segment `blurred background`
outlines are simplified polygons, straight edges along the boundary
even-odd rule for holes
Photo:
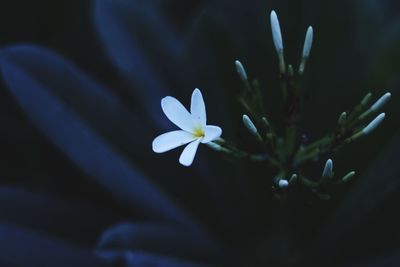
[[[139,222],[158,221],[157,216],[147,214],[145,205],[126,205],[112,195],[123,189],[108,190],[108,185],[120,181],[102,169],[97,170],[84,159],[97,156],[103,150],[87,149],[80,138],[80,129],[71,122],[71,129],[77,129],[77,141],[67,134],[64,140],[54,127],[59,125],[50,123],[52,107],[42,106],[43,110],[33,104],[36,100],[34,90],[29,89],[28,77],[36,81],[38,88],[45,88],[63,104],[74,111],[75,116],[85,122],[115,154],[120,155],[147,180],[155,184],[192,218],[206,229],[228,249],[216,260],[205,253],[199,257],[188,252],[163,250],[165,240],[160,241],[157,234],[143,237],[143,241],[123,242],[113,241],[105,246],[111,250],[144,251],[219,266],[331,266],[398,266],[400,262],[400,217],[399,136],[400,36],[400,2],[395,0],[337,1],[298,0],[262,1],[151,0],[45,1],[14,0],[0,2],[0,24],[1,66],[6,69],[8,62],[19,62],[20,73],[3,71],[0,93],[0,204],[0,222],[94,251],[106,230],[122,222]],[[241,124],[242,110],[235,97],[242,88],[233,65],[234,59],[241,59],[250,77],[259,79],[263,90],[266,110],[272,122],[282,134],[281,107],[277,62],[270,32],[268,13],[273,9],[277,11],[281,25],[287,61],[297,66],[308,24],[314,27],[314,43],[302,87],[303,107],[299,129],[313,141],[333,129],[340,113],[353,107],[369,91],[377,98],[387,91],[392,92],[392,99],[384,109],[387,117],[381,127],[371,135],[350,145],[334,155],[335,171],[340,175],[356,169],[357,175],[355,181],[337,190],[330,201],[321,201],[303,190],[296,191],[284,208],[279,201],[272,200],[270,186],[273,169],[255,164],[225,160],[215,153],[201,147],[192,169],[185,169],[178,165],[179,150],[158,156],[152,153],[150,144],[154,137],[172,127],[164,117],[158,103],[163,95],[174,95],[187,106],[192,89],[200,86],[206,101],[210,123],[220,125],[224,130],[223,137],[256,152],[258,147],[252,142]],[[11,51],[17,44],[32,44],[51,50],[72,64],[74,71],[57,68],[63,64],[49,61],[38,54],[25,61],[24,55],[31,55],[22,48]],[[0,255],[0,262],[10,266],[56,266],[57,259],[49,260],[47,255],[35,261],[20,262],[8,251]],[[86,207],[94,214],[57,203],[48,209],[42,206],[47,196]],[[109,93],[125,106],[111,115],[107,107],[99,112]],[[317,176],[322,170],[325,158],[307,167],[310,176]],[[87,88],[89,84],[106,92],[92,98]],[[55,113],[54,117],[64,127],[69,128],[68,121]],[[26,93],[16,93],[12,86],[26,88]],[[30,242],[15,242],[14,249],[22,247]],[[82,216],[80,226],[70,215]],[[109,158],[111,165],[118,169],[117,159]],[[8,81],[5,73],[14,73],[13,81]],[[160,264],[154,266],[193,266]],[[123,262],[128,267],[131,261],[125,258]],[[78,148],[71,153],[69,146]],[[149,198],[157,206],[158,200]],[[140,191],[140,185],[131,184]],[[114,264],[114,258],[105,261]]]

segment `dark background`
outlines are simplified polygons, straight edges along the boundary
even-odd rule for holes
[[[315,43],[304,83],[304,111],[300,129],[313,140],[331,129],[339,114],[356,103],[370,90],[376,98],[388,90],[392,92],[393,98],[386,108],[387,118],[382,126],[372,135],[351,145],[335,156],[335,165],[340,173],[355,169],[360,177],[348,187],[339,190],[332,201],[309,206],[303,203],[317,200],[302,197],[295,201],[290,221],[303,217],[291,227],[299,244],[313,236],[316,243],[321,242],[321,253],[333,258],[337,256],[340,263],[371,262],[371,266],[378,266],[387,259],[391,267],[396,262],[400,264],[399,206],[400,202],[399,151],[400,146],[399,125],[400,47],[400,3],[396,1],[339,1],[328,3],[313,1],[271,1],[261,5],[256,1],[160,1],[161,13],[177,35],[190,35],[194,18],[200,13],[211,10],[212,18],[224,26],[216,30],[209,26],[203,28],[206,47],[198,45],[200,55],[203,48],[215,52],[209,62],[219,67],[219,73],[209,74],[205,72],[193,73],[187,91],[198,84],[210,91],[220,89],[219,97],[239,90],[232,63],[235,58],[243,59],[252,77],[259,77],[266,90],[267,111],[276,125],[281,126],[275,111],[279,109],[279,95],[272,88],[277,88],[276,61],[269,32],[269,25],[265,23],[265,10],[276,9],[280,17],[287,56],[292,62],[296,62],[303,41],[306,25],[313,24],[315,31]],[[108,198],[107,194],[64,156],[29,120],[3,84],[0,90],[0,181],[2,185],[15,185],[39,192],[50,192],[78,200],[82,199],[113,213],[115,222],[126,217],[126,211]],[[4,47],[18,43],[33,43],[53,49],[123,97],[125,84],[109,60],[94,27],[91,1],[19,1],[1,1],[0,8],[0,45]],[[193,208],[198,219],[229,240],[229,233],[223,231],[224,223],[209,213],[197,193],[183,205],[188,209]],[[240,121],[222,123],[230,130],[226,135],[239,143],[253,147],[245,139]],[[178,180],[160,182],[181,200],[192,192],[181,192],[175,187],[182,187]],[[157,161],[138,161],[138,165],[151,176],[163,175],[163,170],[149,170]],[[94,243],[98,236],[94,233],[82,241],[75,235],[71,239],[86,245]],[[264,170],[246,165],[250,177],[261,177]],[[227,100],[230,113],[240,116],[241,110],[232,100]],[[204,61],[193,61],[189,68],[204,70]],[[220,186],[229,185],[229,177],[222,176]],[[227,37],[219,31],[229,28],[233,32]],[[180,100],[190,94],[176,90]],[[312,174],[322,171],[314,166],[309,168]],[[168,69],[169,65],[160,60],[160,65]],[[111,222],[105,222],[99,228],[106,228]],[[4,220],[13,221],[12,214]],[[268,220],[271,214],[266,214],[263,219]],[[257,11],[253,6],[265,8]],[[245,27],[238,26],[245,21]],[[136,103],[134,98],[128,103]],[[152,129],[155,135],[158,129]]]

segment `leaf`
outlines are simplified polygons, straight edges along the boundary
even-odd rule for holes
[[[165,79],[170,76],[180,76],[179,68],[176,64],[176,57],[180,49],[180,44],[169,30],[159,14],[147,4],[141,4],[134,1],[116,0],[96,0],[94,6],[94,19],[96,28],[110,58],[131,86],[133,96],[139,99],[141,103],[146,115],[150,116],[150,120],[160,127],[167,129],[169,123],[160,115],[160,99],[168,95],[169,90],[165,87]]]
[[[200,237],[193,236],[191,232],[164,224],[148,223],[122,223],[112,227],[105,232],[100,238],[98,246],[98,251],[118,252],[127,251],[135,252],[138,251],[160,255],[168,256],[191,260],[206,261],[215,260],[219,257],[221,261],[223,255],[219,248]]]
[[[1,212],[0,216],[1,220],[31,228],[67,239],[83,242],[93,242],[97,237],[103,228],[111,224],[116,217],[113,213],[90,204],[75,200],[68,200],[62,197],[46,193],[37,193],[31,192],[25,189],[14,187],[6,187],[0,187],[0,208]]]
[[[191,43],[183,46],[169,23],[158,8],[146,1],[106,0],[96,0],[94,7],[94,20],[100,37],[110,58],[129,82],[135,95],[143,105],[144,113],[150,116],[150,120],[163,129],[170,129],[171,125],[165,118],[159,106],[159,101],[171,92],[177,93],[175,97],[183,96],[188,99],[193,88],[189,87],[179,86],[189,80],[196,80],[192,87],[203,81],[199,76],[210,74],[215,67],[213,63],[213,57],[204,50],[208,48],[194,43],[201,40],[203,28],[196,28],[196,39],[190,39]],[[188,173],[170,166],[164,166],[174,173],[182,187],[188,188],[189,194],[185,196],[185,202],[190,204],[192,208],[197,205],[206,206],[192,193],[205,186],[202,198],[211,198],[213,206],[206,209],[203,218],[220,221],[217,216],[233,218],[228,221],[236,225],[239,219],[236,212],[237,206],[246,201],[242,198],[232,205],[231,198],[226,197],[226,187],[222,187],[217,180],[211,177],[218,177],[223,173],[226,177],[227,171],[218,172],[222,164],[198,155],[192,169],[191,180],[185,180]],[[227,122],[221,114],[229,114],[224,108],[224,101],[226,97],[221,90],[214,90],[210,88],[200,88],[207,93],[206,100],[207,107],[212,113],[211,121],[216,124],[220,122]],[[196,68],[200,61],[204,62],[208,61],[209,67],[200,70]],[[176,186],[173,181],[168,180],[168,185],[163,186],[167,188],[174,186],[170,191],[175,190]],[[192,189],[193,181],[199,181],[200,185]],[[236,190],[231,195],[238,200],[238,194]],[[222,228],[227,229],[226,224],[221,224]],[[228,177],[229,183],[232,184],[232,178]],[[203,43],[207,42],[208,38],[203,38]],[[198,40],[197,32],[201,36]],[[215,216],[213,209],[217,209]]]
[[[78,68],[52,51],[33,45],[20,45],[4,48],[1,52],[2,60],[10,60],[16,64],[21,71],[34,78],[37,83],[47,86],[51,93],[64,102],[87,123],[101,133],[108,139],[112,140],[117,146],[122,147],[132,146],[145,148],[144,143],[138,138],[132,138],[139,133],[144,136],[150,134],[148,127],[141,127],[139,132],[137,125],[146,125],[142,118],[139,114],[135,114],[126,106],[122,100],[112,93],[110,89],[102,86],[86,75]]]
[[[2,50],[0,54],[0,65],[4,80],[9,89],[28,116],[47,137],[61,150],[68,156],[70,160],[88,174],[100,185],[109,192],[126,207],[135,210],[150,217],[161,218],[186,225],[191,225],[197,228],[196,224],[180,209],[154,184],[132,165],[85,121],[85,116],[80,117],[81,112],[69,103],[74,99],[80,103],[79,108],[84,109],[83,104],[89,105],[88,113],[93,117],[95,113],[104,114],[104,110],[114,108],[124,114],[117,102],[103,89],[88,80],[68,63],[52,53],[40,48],[29,46],[19,46]],[[65,90],[61,96],[54,93],[58,90],[57,85]],[[64,100],[67,96],[72,97],[69,101]],[[104,104],[103,111],[98,105]],[[84,99],[80,102],[82,95]],[[65,84],[62,87],[62,80]]]
[[[1,223],[0,226],[0,234],[2,238],[0,240],[0,265],[5,266],[32,267],[72,267],[70,266],[79,267],[101,267],[110,266],[104,261],[99,258],[89,249],[76,246],[33,232],[29,230],[12,225]]]
[[[377,252],[376,244],[383,250],[386,246],[390,246],[390,239],[394,238],[393,229],[390,225],[397,225],[399,221],[398,216],[393,218],[393,208],[397,207],[396,201],[392,200],[393,196],[397,196],[400,191],[400,181],[397,176],[400,171],[398,161],[398,153],[400,146],[400,139],[398,133],[395,138],[390,142],[373,165],[369,167],[368,171],[364,176],[357,179],[356,184],[334,214],[328,220],[325,226],[321,228],[320,236],[317,243],[318,250],[317,253],[321,258],[325,259],[337,257],[339,253],[346,251],[351,255],[358,254],[364,256],[368,249]],[[385,221],[385,208],[389,210],[390,222]],[[376,236],[376,238],[371,240],[370,236]],[[381,241],[374,240],[378,238],[383,240]],[[380,218],[375,221],[374,218]]]
[[[125,252],[107,252],[99,253],[99,257],[100,256],[109,261],[120,264],[125,267],[140,267],[151,266],[174,267],[210,267],[215,265],[209,265],[187,261],[177,258],[161,256],[161,255],[142,252],[133,252],[127,251]]]

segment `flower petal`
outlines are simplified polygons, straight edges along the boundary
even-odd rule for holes
[[[204,101],[200,90],[196,88],[193,92],[191,99],[191,113],[196,125],[201,125],[203,128],[206,124],[206,110]]]
[[[51,89],[55,85],[43,83],[41,79],[45,73],[38,76],[25,68],[26,64],[15,60],[6,50],[0,50],[0,70],[7,87],[30,119],[49,139],[53,144],[67,156],[69,160],[108,192],[125,207],[147,217],[167,220],[180,223],[198,229],[198,224],[191,218],[165,193],[158,186],[150,180],[112,145],[104,137],[101,132],[90,126],[86,120],[62,98],[54,93]],[[48,66],[47,73],[61,75],[61,73],[67,73],[62,66],[64,61],[57,60],[53,63],[55,55],[42,52],[41,62],[37,56],[34,64]],[[74,75],[66,75],[67,80],[74,79]]]
[[[190,166],[191,165],[193,161],[199,144],[200,144],[201,138],[199,138],[186,146],[181,155],[179,159],[179,161],[182,165],[186,166]]]
[[[154,152],[159,153],[163,153],[170,150],[175,148],[186,144],[196,139],[196,137],[192,134],[182,130],[176,130],[178,131],[173,131],[162,134],[155,138],[152,144],[152,148]]]
[[[202,140],[201,143],[207,143],[212,141],[216,139],[221,136],[222,132],[222,130],[220,127],[216,126],[208,125],[209,126],[205,126],[203,130],[204,130],[205,136]]]
[[[161,103],[162,109],[163,111],[170,121],[183,130],[184,130],[188,132],[193,132],[194,126],[193,120],[191,115],[187,110],[176,98],[169,96],[162,98]]]

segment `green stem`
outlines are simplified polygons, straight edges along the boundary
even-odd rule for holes
[[[254,154],[248,153],[240,149],[233,145],[228,143],[228,142],[221,138],[219,138],[216,142],[220,145],[222,146],[221,152],[229,156],[242,159],[246,159],[259,162],[266,161],[270,162],[271,164],[276,166],[280,166],[279,162],[277,160],[270,156],[266,154]]]
[[[285,148],[286,155],[288,158],[292,155],[295,148],[296,137],[296,133],[297,131],[295,126],[293,125],[291,125],[286,128],[286,132],[285,141],[286,141]]]
[[[310,179],[307,178],[303,176],[300,176],[299,178],[300,182],[304,184],[306,186],[311,188],[315,188],[318,187],[318,183],[310,180]]]
[[[312,143],[301,150],[295,155],[295,161],[299,163],[305,162],[306,161],[317,156],[317,155],[323,151],[325,151],[327,147],[329,147],[332,142],[333,138],[331,138],[333,137],[328,135]]]

